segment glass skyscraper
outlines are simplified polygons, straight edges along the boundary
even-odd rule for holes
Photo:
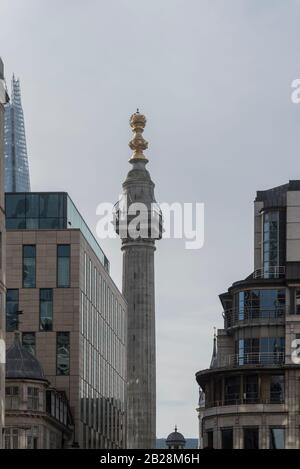
[[[21,100],[20,81],[13,76],[12,80],[11,101],[5,107],[5,126],[4,141],[5,163],[5,192],[30,192],[30,180],[25,130],[23,110]]]

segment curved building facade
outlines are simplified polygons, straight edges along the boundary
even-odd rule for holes
[[[201,446],[205,448],[230,449],[263,449],[300,448],[300,362],[299,357],[300,333],[300,181],[290,181],[288,184],[264,191],[258,191],[255,203],[254,226],[254,272],[244,280],[235,282],[220,298],[223,307],[224,329],[219,330],[215,340],[212,362],[209,369],[200,371],[195,376],[206,397],[199,404],[199,426]]]

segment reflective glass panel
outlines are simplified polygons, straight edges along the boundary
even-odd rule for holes
[[[26,288],[35,288],[36,282],[36,247],[32,245],[24,245],[23,248],[23,287]]]
[[[40,330],[47,331],[51,331],[53,326],[53,290],[51,289],[40,289]]]
[[[70,337],[69,332],[58,332],[57,335],[57,375],[69,375],[70,369]]]

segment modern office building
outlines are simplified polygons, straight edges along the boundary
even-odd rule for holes
[[[74,425],[68,402],[65,393],[52,388],[46,379],[41,364],[21,343],[19,332],[16,332],[14,342],[7,352],[6,361],[6,416],[5,420],[4,449],[63,449],[72,447]]]
[[[24,117],[21,99],[20,81],[13,76],[11,87],[11,98],[10,102],[6,104],[5,109],[5,178],[5,192],[30,192],[30,180],[26,141]]]
[[[197,373],[196,378],[199,385],[206,395],[201,397],[199,407],[199,428],[202,447],[207,448],[261,449],[300,448],[300,362],[299,358],[300,332],[300,181],[296,180],[284,185],[267,190],[257,192],[254,217],[254,272],[245,279],[235,282],[220,298],[224,312],[224,329],[218,331],[210,368]]]
[[[65,392],[75,426],[73,445],[83,448],[124,448],[126,443],[126,354],[127,304],[109,275],[109,262],[67,193],[6,193],[7,256],[7,283],[6,322],[8,347],[12,342],[17,323],[22,336],[22,345],[37,357],[43,368],[46,378],[54,389]]]
[[[8,100],[4,79],[4,65],[0,57],[0,450],[3,444],[2,440],[5,414],[5,409],[4,405],[5,401],[5,226],[4,203],[4,124],[4,107]]]
[[[156,428],[156,364],[155,341],[155,297],[154,264],[155,240],[160,239],[162,234],[162,216],[154,195],[154,184],[146,167],[148,160],[142,152],[149,147],[142,134],[146,123],[146,117],[137,112],[131,116],[130,123],[134,136],[129,145],[133,152],[129,161],[132,166],[123,185],[123,197],[116,207],[115,217],[116,230],[122,240],[123,262],[123,293],[128,305],[128,359],[127,366],[128,386],[127,447],[131,449],[143,448],[155,448]],[[136,216],[140,217],[139,222],[134,230]]]

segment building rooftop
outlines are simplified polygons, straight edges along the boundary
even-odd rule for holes
[[[286,193],[289,191],[300,191],[300,180],[291,180],[286,184],[282,185],[269,189],[261,191],[257,191],[255,202],[263,202],[268,207],[282,207],[286,206]]]
[[[170,443],[177,444],[185,444],[185,439],[183,435],[179,432],[178,433],[177,428],[175,425],[175,431],[169,434],[167,438],[166,442],[172,444]]]
[[[79,229],[107,271],[109,272],[109,261],[86,223],[68,194],[64,192],[7,192],[5,196],[6,226],[7,230],[40,230]]]
[[[16,333],[15,339],[13,345],[7,350],[6,359],[6,379],[27,379],[47,381],[42,368],[38,360],[29,352],[22,346],[18,333]]]

